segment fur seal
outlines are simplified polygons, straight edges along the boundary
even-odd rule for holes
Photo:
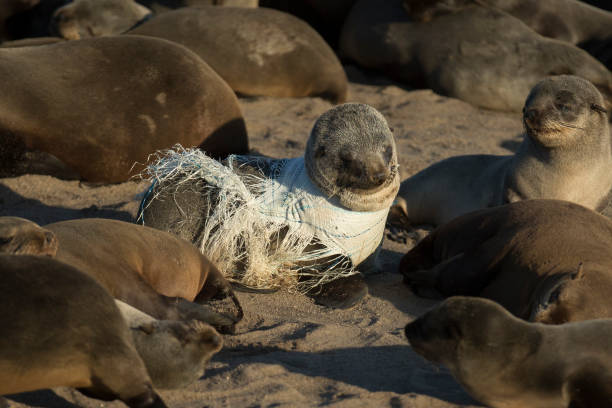
[[[69,173],[93,182],[120,182],[128,179],[135,163],[144,163],[151,152],[180,143],[186,146],[199,146],[215,157],[249,150],[244,121],[235,95],[223,80],[195,54],[179,45],[159,39],[130,36],[120,36],[71,41],[33,47],[0,49],[0,75],[14,79],[3,88],[0,98],[0,136],[4,142],[0,145],[1,171],[4,176],[32,172],[55,175]],[[49,160],[36,156],[40,152],[44,153]]]
[[[92,279],[70,266],[49,258],[30,255],[12,255],[0,254],[0,289],[2,293],[0,323],[3,329],[0,341],[0,395],[61,386],[75,387],[90,396],[105,400],[120,399],[130,407],[167,407],[153,390],[146,368],[135,349],[126,324],[110,295]]]
[[[612,73],[591,55],[571,44],[539,35],[515,17],[497,9],[476,4],[422,23],[411,20],[403,8],[401,0],[381,2],[374,0],[360,0],[354,6],[345,21],[340,40],[341,55],[354,61],[363,67],[380,70],[397,80],[412,86],[430,88],[437,93],[461,99],[476,106],[505,111],[520,111],[526,96],[531,88],[542,79],[552,75],[570,74],[582,77],[590,81],[608,98],[612,98]]]
[[[612,320],[606,319],[578,322],[554,326],[528,323],[513,316],[501,306],[489,300],[465,297],[452,297],[406,326],[405,333],[413,350],[432,362],[445,365],[467,392],[482,403],[493,408],[596,407],[609,407],[612,402],[612,345],[609,340],[612,335]]]
[[[485,297],[496,301],[518,317],[537,322],[557,324],[573,321],[612,317],[612,303],[609,294],[612,289],[612,257],[609,250],[612,245],[612,220],[586,208],[566,201],[548,200],[526,200],[489,209],[485,209],[461,216],[436,229],[403,257],[400,263],[400,271],[404,276],[404,281],[417,294],[428,297],[461,295]]]
[[[404,6],[410,16],[419,21],[429,21],[439,15],[456,12],[465,7],[476,4],[497,8],[519,19],[542,36],[571,43],[587,50],[610,68],[610,59],[600,58],[602,54],[596,51],[612,44],[612,13],[597,8],[576,0],[541,0],[537,1],[521,0],[404,0]]]
[[[38,224],[22,218],[16,217],[0,217],[0,253],[8,254],[27,255],[44,255],[54,257],[57,251],[58,243],[56,236],[50,231],[41,228]]]
[[[110,219],[77,219],[47,225],[43,228],[54,234],[60,244],[55,258],[75,267],[95,279],[114,297],[158,319],[165,320],[183,320],[196,319],[208,323],[223,332],[232,332],[237,321],[242,318],[242,309],[228,282],[214,265],[193,246],[171,234],[148,227]],[[237,310],[237,317],[233,318],[217,313],[204,303],[210,299],[227,297],[232,300]]]
[[[130,329],[136,349],[144,362],[154,387],[161,389],[174,389],[186,387],[203,376],[205,368],[211,357],[221,349],[223,342],[222,337],[209,325],[197,320],[182,321],[170,320],[158,320],[123,302],[116,300],[117,305]]]
[[[212,327],[197,320],[157,320],[128,304],[116,299],[116,304],[128,325],[137,351],[143,360],[153,384],[157,388],[167,389],[185,387],[203,375],[205,366],[211,356],[221,348],[222,339]],[[136,260],[137,255],[131,254],[125,259],[114,258],[99,265],[94,263],[104,258],[101,254],[91,253],[93,247],[82,243],[77,249],[83,250],[82,258],[90,254],[89,264],[76,256],[64,256],[71,250],[60,251],[61,260],[70,262],[77,258],[75,264],[86,267],[81,272],[86,272],[91,277],[115,290],[123,283],[127,284],[137,282],[132,292],[123,297],[169,318],[204,317],[218,322],[219,318],[206,309],[199,311],[199,304],[185,305],[182,299],[177,299],[166,310],[160,309],[167,304],[169,298],[159,295],[142,278],[162,288],[170,280],[157,279],[150,273],[153,268],[147,268],[147,262],[156,257]],[[163,262],[164,258],[158,255],[165,251],[182,256],[171,268],[174,277],[185,277],[184,272],[192,272],[194,282],[187,282],[186,286],[192,284],[199,285],[197,274],[191,267],[194,259],[203,257],[187,243],[183,244],[173,236],[158,231],[141,228],[132,224],[92,219],[75,224],[58,223],[59,235],[70,232],[70,226],[78,238],[88,239],[87,234],[79,234],[79,229],[88,227],[90,220],[93,225],[91,233],[102,231],[104,236],[104,228],[115,227],[118,234],[105,238],[101,252],[119,237],[124,244],[138,232],[138,237],[144,234],[144,238],[134,238],[135,246],[144,243],[161,245],[154,240],[166,238],[167,247],[153,253]],[[53,232],[25,219],[14,217],[0,217],[0,254],[56,256],[58,240]],[[212,297],[217,291],[229,287],[216,269],[205,260],[206,266],[212,267],[212,273],[208,273],[210,268],[201,268],[206,283],[200,293],[200,298]],[[74,242],[74,236],[62,240],[65,248]],[[221,316],[227,328],[231,328],[234,322]],[[140,265],[130,264],[130,260],[142,261]],[[174,288],[180,290],[180,284],[173,283]],[[101,240],[102,236],[98,236],[92,241]],[[177,269],[176,264],[187,267]],[[120,248],[113,256],[122,253]],[[140,271],[140,279],[134,279]],[[116,281],[108,278],[112,274]],[[184,279],[178,283],[184,283],[189,279]],[[141,231],[134,232],[131,227]],[[183,288],[183,293],[190,290]]]
[[[198,165],[199,170],[156,181],[141,205],[139,219],[146,225],[170,232],[204,249],[205,253],[227,274],[234,269],[244,269],[237,265],[232,248],[237,250],[239,259],[244,259],[243,250],[230,243],[216,252],[210,247],[208,237],[217,245],[217,240],[232,239],[234,233],[250,235],[245,239],[255,247],[262,241],[263,253],[279,253],[283,249],[289,258],[280,260],[279,268],[286,263],[305,265],[299,256],[321,249],[323,255],[308,257],[309,267],[341,270],[330,265],[330,259],[349,258],[352,265],[362,272],[374,270],[377,250],[383,237],[384,221],[399,185],[397,157],[394,139],[384,117],[372,107],[362,104],[344,104],[332,108],[318,118],[312,129],[303,158],[291,159],[270,159],[252,156],[231,156],[222,167],[212,162]],[[311,293],[319,303],[335,307],[351,307],[367,293],[367,287],[358,274],[317,285]],[[248,191],[238,191],[235,199],[224,202],[233,215],[238,202],[241,213],[223,218],[223,232],[236,222],[235,230],[222,236],[211,235],[210,222],[217,222],[218,217],[212,215],[221,206],[219,196],[234,197],[224,189],[241,185]],[[234,180],[231,186],[219,186],[206,174],[218,171]],[[242,261],[260,282],[260,271],[255,267],[251,255]],[[296,251],[289,242],[293,240],[308,239],[302,249]],[[252,202],[262,202],[254,208],[248,207]],[[309,273],[297,273],[303,280]],[[277,220],[271,228],[267,220]],[[315,278],[321,274],[313,271]]]
[[[323,39],[306,23],[286,13],[266,8],[243,8],[203,6],[198,8],[186,8],[164,13],[130,31],[129,34],[158,37],[182,44],[200,56],[239,94],[284,97],[320,96],[335,103],[343,102],[347,99],[348,85],[346,74],[336,55]]]
[[[403,214],[410,223],[430,223],[438,225],[470,211],[525,199],[550,198],[571,201],[599,211],[607,205],[606,198],[612,186],[612,161],[610,131],[603,98],[593,85],[579,77],[562,75],[545,79],[537,84],[528,95],[524,108],[523,120],[526,132],[518,151],[513,156],[473,155],[452,157],[432,165],[402,182],[396,202],[396,209]]]

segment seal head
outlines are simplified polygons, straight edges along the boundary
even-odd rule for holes
[[[342,205],[353,211],[375,211],[390,207],[399,189],[399,174],[396,147],[392,133],[383,115],[372,107],[364,104],[348,103],[332,108],[319,117],[312,130],[305,151],[305,166],[311,181],[329,197],[337,196]]]
[[[0,253],[24,255],[45,255],[53,257],[56,253],[58,248],[58,241],[54,233],[46,229],[42,228],[33,222],[19,217],[0,217]]]
[[[595,86],[585,79],[576,76],[562,75],[543,80],[532,89],[527,98],[523,111],[523,121],[527,136],[537,143],[548,148],[567,146],[592,141],[584,139],[600,139],[605,132],[607,125],[607,114],[603,98]]]

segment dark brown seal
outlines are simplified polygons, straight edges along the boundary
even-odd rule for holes
[[[134,346],[127,326],[110,295],[92,279],[70,266],[46,257],[27,255],[12,255],[0,254],[0,324],[2,328],[0,339],[0,394],[8,394],[60,386],[76,387],[91,397],[107,400],[120,399],[131,407],[167,407],[153,390],[147,371]]]
[[[438,93],[464,100],[476,106],[505,111],[520,111],[530,89],[539,81],[551,75],[570,74],[582,77],[593,83],[608,99],[612,94],[612,73],[585,51],[571,44],[539,35],[518,19],[497,9],[476,4],[463,8],[455,13],[444,14],[427,22],[412,21],[402,6],[402,0],[393,0],[382,2],[375,0],[360,0],[355,4],[345,22],[340,40],[340,54],[367,68],[381,70],[395,79],[412,86],[430,88]]]
[[[403,212],[405,221],[411,223],[431,223],[439,225],[467,212],[520,200],[542,198],[558,199],[574,202],[595,210],[602,210],[607,204],[607,197],[612,185],[612,151],[608,119],[603,98],[594,86],[584,79],[575,76],[561,75],[543,80],[532,89],[525,101],[523,119],[525,130],[524,139],[515,154],[510,156],[478,155],[456,156],[439,162],[402,181],[396,202],[398,212]]]
[[[468,393],[487,406],[495,408],[609,407],[612,402],[612,344],[609,340],[612,335],[612,320],[606,319],[578,322],[553,326],[528,323],[513,316],[501,306],[489,300],[465,297],[452,297],[406,326],[405,333],[413,350],[432,362],[445,365]]]
[[[231,332],[242,316],[242,309],[229,284],[215,266],[193,246],[171,234],[144,226],[108,219],[78,219],[46,225],[44,229],[53,232],[60,244],[55,258],[75,267],[94,278],[116,298],[157,319],[166,320],[183,320],[196,319],[212,325],[223,332]],[[232,298],[237,309],[237,318],[232,318],[215,312],[205,304],[211,298]]]
[[[612,45],[612,13],[597,8],[576,0],[541,0],[537,1],[525,0],[404,0],[404,6],[410,16],[420,21],[428,21],[439,15],[456,12],[465,7],[476,4],[497,8],[519,19],[542,36],[559,40],[574,44],[588,51],[610,68],[610,52],[601,52]]]
[[[518,317],[538,322],[558,324],[567,322],[600,318],[612,318],[612,260],[612,221],[605,217],[579,205],[558,200],[527,200],[464,215],[436,229],[403,257],[399,266],[406,284],[418,294],[426,296],[449,296],[460,295],[485,297],[496,301]]]
[[[107,37],[32,47],[0,49],[0,76],[12,79],[3,89],[0,99],[0,153],[2,174],[6,175],[33,172],[76,175],[90,181],[119,182],[131,178],[134,163],[145,163],[149,154],[177,143],[187,146],[199,146],[215,157],[248,150],[246,131],[240,108],[234,94],[224,81],[195,54],[181,46],[161,39],[126,36],[122,37]],[[41,151],[46,158],[39,157]]]

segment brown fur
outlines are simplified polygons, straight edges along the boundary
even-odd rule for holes
[[[17,217],[0,217],[0,253],[23,255],[46,255],[51,257],[55,256],[58,246],[58,241],[53,233],[40,227],[35,223],[25,219]]]
[[[115,297],[158,319],[167,320],[182,320],[195,319],[207,322],[222,331],[232,331],[235,324],[242,316],[242,310],[229,284],[218,269],[192,245],[168,233],[144,226],[109,219],[80,219],[46,225],[45,228],[54,233],[60,243],[56,259],[71,265],[93,277]],[[203,303],[213,298],[230,296],[238,309],[236,319],[215,312]]]
[[[425,22],[416,22],[409,17],[402,6],[402,0],[391,0],[383,2],[376,0],[360,0],[355,4],[345,22],[340,41],[340,49],[342,56],[352,59],[363,67],[380,70],[400,81],[413,86],[429,88],[440,94],[458,98],[477,106],[504,111],[520,111],[524,100],[530,89],[539,81],[551,75],[570,74],[582,77],[593,83],[608,98],[612,98],[612,75],[608,69],[586,52],[571,44],[541,36],[518,19],[500,10],[475,4],[463,8],[455,13],[446,14]]]
[[[182,44],[200,56],[238,93],[246,95],[261,95],[283,97],[319,96],[339,103],[346,100],[348,85],[345,72],[334,52],[312,28],[302,21],[290,15],[274,10],[263,8],[208,7],[186,8],[162,14],[129,32],[133,34],[162,38]]]
[[[484,297],[496,301],[518,317],[538,322],[558,324],[567,322],[600,318],[612,318],[612,257],[609,252],[612,245],[612,221],[584,207],[568,202],[552,200],[527,200],[503,206],[477,211],[458,218],[438,228],[404,256],[400,264],[400,270],[406,282],[417,294],[450,296],[459,295]]]
[[[612,185],[612,152],[609,126],[602,96],[592,84],[577,76],[561,75],[541,80],[531,91],[525,101],[523,119],[525,134],[523,141],[514,155],[505,156],[483,155],[472,155],[452,157],[439,162],[402,181],[396,202],[398,211],[404,214],[404,221],[410,223],[432,223],[438,225],[468,212],[519,200],[544,198],[571,201],[596,210],[603,210]]]
[[[576,408],[609,407],[612,403],[612,344],[609,340],[612,335],[612,320],[605,319],[571,323],[558,326],[551,326],[528,323],[513,316],[497,304],[489,300],[465,297],[455,297],[447,300],[440,305],[406,326],[405,332],[413,350],[435,363],[444,364],[471,395],[487,406],[494,408]]]
[[[71,170],[89,181],[118,182],[126,180],[141,169],[133,164],[146,162],[148,155],[158,150],[180,143],[184,146],[199,146],[214,156],[246,152],[248,148],[244,121],[235,95],[219,76],[195,54],[181,46],[159,39],[126,36],[100,38],[33,47],[0,49],[0,76],[13,79],[6,83],[0,96],[0,136],[4,142],[0,146],[1,172],[6,175],[30,171],[24,159],[29,151],[41,151],[53,156]],[[48,170],[54,175],[58,168]]]
[[[72,267],[49,258],[29,255],[2,255],[0,257],[0,289],[2,296],[0,303],[0,324],[2,331],[0,338],[0,394],[8,394],[60,386],[78,387],[87,394],[105,400],[120,399],[131,407],[162,407],[166,406],[152,389],[150,380],[145,367],[134,347],[128,329],[111,296],[92,279]]]

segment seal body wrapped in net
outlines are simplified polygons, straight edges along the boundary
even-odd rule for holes
[[[171,232],[197,245],[229,278],[251,287],[261,288],[282,287],[303,292],[321,291],[328,283],[357,274],[356,266],[362,272],[372,269],[377,250],[381,244],[387,214],[399,187],[399,179],[394,140],[383,116],[373,108],[359,104],[345,104],[334,108],[320,116],[311,133],[304,157],[289,159],[271,159],[254,156],[231,156],[223,162],[217,162],[198,150],[175,149],[160,153],[157,161],[149,166],[147,175],[153,183],[142,203],[139,219],[144,224]]]

